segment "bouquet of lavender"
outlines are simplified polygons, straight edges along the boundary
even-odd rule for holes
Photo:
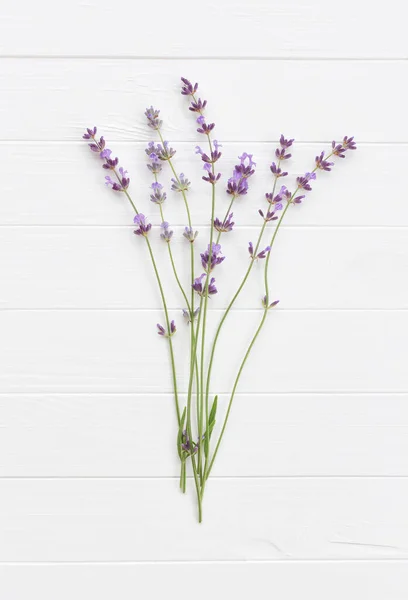
[[[210,344],[207,339],[207,318],[209,298],[218,292],[214,273],[225,259],[221,251],[220,238],[234,230],[233,209],[236,199],[248,193],[250,178],[254,175],[256,165],[251,154],[242,153],[225,188],[230,201],[223,218],[216,217],[216,189],[221,176],[215,165],[221,157],[221,144],[213,138],[215,123],[208,123],[204,113],[208,102],[197,97],[198,85],[182,78],[181,94],[189,99],[189,108],[198,126],[197,132],[202,135],[208,150],[196,145],[196,152],[203,163],[204,174],[202,178],[209,186],[210,198],[209,238],[201,249],[198,271],[195,247],[198,232],[194,229],[190,213],[189,196],[190,182],[183,173],[179,174],[172,160],[176,152],[163,137],[160,111],[153,108],[146,109],[147,124],[156,134],[158,139],[149,143],[146,149],[148,160],[147,166],[152,176],[150,199],[157,207],[160,214],[160,237],[166,245],[172,272],[184,306],[182,310],[185,323],[190,327],[189,360],[189,373],[186,405],[181,407],[177,379],[177,370],[172,338],[176,331],[176,324],[170,317],[164,289],[150,239],[152,226],[138,208],[129,191],[130,180],[127,173],[107,147],[104,137],[96,138],[97,128],[88,129],[83,138],[90,141],[89,148],[103,160],[102,166],[107,172],[104,182],[116,192],[124,194],[134,211],[135,234],[144,239],[158,285],[164,312],[164,324],[157,324],[157,333],[168,341],[176,417],[176,442],[180,465],[180,488],[185,494],[187,465],[191,465],[198,502],[198,521],[202,522],[202,505],[205,488],[222,441],[240,378],[249,355],[266,321],[268,313],[280,302],[270,297],[269,278],[269,261],[278,231],[290,207],[301,204],[320,170],[331,171],[334,163],[329,161],[333,157],[345,158],[347,151],[357,149],[353,137],[345,137],[341,143],[333,142],[329,154],[322,153],[315,158],[314,167],[296,180],[293,192],[284,185],[278,185],[278,181],[288,176],[284,166],[291,157],[291,150],[294,140],[281,136],[270,168],[273,180],[271,191],[265,194],[265,207],[258,210],[261,222],[258,239],[248,245],[249,263],[238,287],[222,315]],[[211,379],[217,345],[224,324],[228,315],[249,278],[256,261],[264,261],[264,289],[261,295],[261,319],[239,365],[225,414],[219,416],[217,397],[210,398]],[[190,284],[187,290],[182,285],[172,251],[173,234],[163,208],[167,196],[163,185],[159,180],[166,162],[172,172],[171,189],[181,194],[184,202],[187,222],[183,235],[190,247]],[[216,420],[220,420],[221,428],[214,430]]]

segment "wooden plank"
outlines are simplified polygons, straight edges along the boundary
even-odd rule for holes
[[[77,141],[81,136],[85,126],[98,125],[111,145],[115,140],[144,141],[151,139],[151,131],[146,124],[144,114],[146,106],[153,104],[162,110],[166,138],[176,141],[202,141],[192,114],[187,108],[187,99],[180,95],[179,81],[181,75],[201,80],[200,95],[209,101],[207,112],[209,121],[217,124],[214,135],[220,141],[267,141],[277,138],[282,131],[300,141],[327,140],[353,134],[359,142],[408,142],[408,123],[400,118],[406,108],[404,91],[408,85],[408,68],[406,62],[368,61],[317,61],[189,60],[133,60],[91,59],[33,60],[4,59],[0,64],[0,82],[2,93],[0,100],[0,114],[9,115],[11,105],[15,114],[24,118],[3,118],[1,140],[36,140]],[[389,89],[393,89],[393,106],[385,119],[377,118],[389,104]]]
[[[152,598],[166,597],[172,600],[179,597],[181,580],[185,589],[194,589],[195,600],[205,600],[215,592],[221,596],[233,595],[236,600],[246,600],[253,595],[262,598],[265,590],[282,600],[290,600],[303,596],[309,589],[313,594],[314,600],[345,600],[359,600],[364,593],[372,600],[405,600],[408,592],[406,575],[407,563],[403,561],[378,561],[300,562],[287,561],[254,563],[247,562],[229,563],[189,563],[114,565],[0,565],[0,573],[3,592],[8,600],[19,600],[32,594],[32,590],[41,589],[41,600],[73,600],[87,600],[95,595],[99,600],[110,600],[116,596],[124,600],[134,600],[136,593],[146,594],[146,589]]]
[[[163,393],[171,390],[166,341],[155,334],[155,323],[162,321],[162,313],[155,311],[1,311],[0,326],[3,342],[0,346],[0,361],[3,367],[0,376],[0,392],[24,392]],[[408,333],[408,313],[404,311],[286,311],[277,309],[269,314],[269,320],[252,353],[242,376],[238,391],[251,393],[264,392],[297,392],[350,391],[399,392],[408,390],[408,373],[400,354],[405,349]],[[217,348],[212,390],[216,393],[228,392],[231,388],[243,353],[261,318],[260,311],[235,311],[227,320]],[[180,390],[187,390],[188,365],[182,363],[189,341],[188,327],[178,322],[179,328],[174,340]],[[214,310],[209,317],[208,340],[212,339],[213,333],[219,314]]]
[[[133,228],[71,228],[31,227],[27,228],[7,228],[0,230],[0,264],[4,287],[0,302],[0,308],[161,308],[161,300],[145,242],[133,234]],[[273,296],[280,298],[283,308],[408,308],[408,282],[405,274],[408,267],[408,237],[406,229],[308,229],[282,229],[275,245],[270,267]],[[257,241],[262,222],[256,228],[241,228],[224,236],[221,241],[226,260],[215,273],[219,294],[210,300],[212,309],[226,307],[240,284],[249,264],[248,240]],[[171,270],[167,245],[159,238],[158,226],[150,236],[166,290],[169,306],[177,311],[186,304]],[[264,260],[253,266],[250,280],[237,302],[237,308],[259,308],[264,291]],[[185,290],[190,295],[189,243],[182,235],[183,228],[177,227],[171,243],[174,259]],[[209,230],[201,228],[196,244],[196,275],[202,272],[199,254],[208,246]],[[265,234],[261,249],[270,242],[274,229],[274,223]],[[154,223],[160,222],[156,213]]]
[[[238,394],[232,412],[228,430],[213,470],[215,476],[408,476],[408,395],[376,394],[358,395],[328,394]],[[179,467],[175,449],[174,406],[170,395],[41,395],[0,395],[0,477],[25,477],[87,477],[178,476]],[[222,394],[219,398],[218,421],[220,426],[229,397]],[[152,425],[160,444],[151,446]]]
[[[0,561],[17,562],[70,561],[85,562],[194,560],[266,560],[311,559],[315,560],[388,559],[408,559],[408,525],[406,519],[406,499],[408,491],[408,478],[388,478],[357,479],[267,479],[215,479],[207,485],[204,512],[205,522],[200,526],[195,520],[195,507],[191,485],[187,497],[181,496],[177,480],[152,479],[24,480],[0,480]]]
[[[84,143],[0,143],[0,160],[6,175],[0,183],[5,201],[0,203],[0,225],[126,225],[131,222],[132,212],[130,205],[104,185],[104,172],[99,161],[89,152]],[[291,212],[290,225],[347,226],[408,226],[408,204],[402,191],[405,185],[405,166],[408,160],[408,145],[359,144],[359,149],[343,161],[338,161],[332,173],[322,173],[304,205]],[[269,169],[277,142],[264,143],[248,142],[225,143],[222,149],[223,155],[218,164],[223,177],[217,189],[217,214],[225,215],[229,201],[225,186],[239,155],[244,151],[253,153],[257,164],[256,174],[250,179],[250,193],[237,202],[234,209],[237,225],[259,225],[258,210],[264,202],[264,194],[271,191],[273,180]],[[198,225],[209,224],[209,187],[202,179],[202,162],[194,152],[194,143],[175,143],[177,151],[173,161],[177,170],[186,174],[192,183],[189,200],[194,223]],[[115,142],[112,146],[131,176],[130,191],[139,208],[150,215],[155,214],[154,207],[149,200],[149,187],[152,181],[146,166],[145,143]],[[285,183],[292,190],[295,177],[313,167],[314,157],[323,149],[330,147],[330,143],[296,143],[293,147],[293,158],[285,164],[290,174]],[[184,225],[186,220],[184,204],[174,192],[169,191],[171,172],[165,165],[161,178],[169,197],[163,207],[172,224]],[[386,198],[392,198],[392,211],[388,206]],[[21,177],[22,164],[28,176]],[[382,173],[378,178],[373,173]]]
[[[4,5],[0,31],[2,53],[20,56],[29,54],[91,56],[179,56],[183,57],[202,56],[216,57],[263,56],[274,57],[278,56],[325,57],[406,57],[407,51],[404,23],[406,16],[404,4],[397,0],[390,0],[385,11],[381,4],[372,4],[369,11],[363,0],[344,0],[341,5],[327,4],[323,6],[316,0],[311,0],[306,4],[299,0],[289,0],[282,6],[262,0],[249,4],[239,0],[209,1],[201,22],[188,0],[176,0],[171,3],[159,2],[152,17],[149,5],[135,4],[127,0],[119,0],[114,6],[106,0],[83,2],[79,1],[54,3],[50,0],[39,0],[34,7],[28,0],[17,0],[11,4]]]

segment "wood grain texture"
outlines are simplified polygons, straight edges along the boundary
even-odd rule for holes
[[[152,598],[168,597],[175,598],[180,595],[180,579],[186,589],[196,588],[196,582],[201,581],[194,593],[195,600],[205,600],[217,591],[221,596],[233,595],[237,600],[245,600],[252,595],[262,598],[265,593],[276,595],[281,600],[291,600],[301,597],[310,592],[315,600],[345,600],[360,600],[360,589],[372,600],[383,600],[388,597],[394,600],[406,600],[408,589],[406,578],[407,561],[388,561],[298,562],[261,562],[211,563],[199,564],[189,563],[120,565],[116,564],[90,565],[0,565],[0,574],[3,591],[8,600],[21,600],[28,590],[41,590],[41,600],[54,600],[57,593],[59,600],[87,600],[95,595],[99,600],[110,600],[117,596],[124,600],[134,600],[135,594],[149,593]]]
[[[406,394],[251,394],[237,394],[231,415],[230,426],[213,471],[214,477],[249,476],[408,476],[408,399]],[[123,477],[178,476],[173,402],[170,395],[79,394],[19,395],[0,396],[0,477]],[[226,394],[219,397],[217,434],[228,399]],[[160,444],[152,444],[152,429]]]
[[[94,310],[80,311],[1,311],[0,324],[4,342],[0,345],[0,358],[3,369],[0,375],[0,392],[26,392],[163,393],[171,390],[166,341],[155,334],[156,323],[163,319],[160,311]],[[408,373],[401,355],[408,333],[408,312],[402,311],[286,311],[277,309],[269,313],[269,320],[249,359],[241,379],[239,392],[253,393],[269,391],[280,392],[322,392],[327,391],[350,392],[406,392],[408,388]],[[235,311],[227,320],[217,349],[212,389],[214,393],[228,393],[232,387],[239,361],[261,318],[261,310],[255,311]],[[180,327],[174,339],[175,354],[180,362],[178,373],[180,390],[186,390],[189,370],[183,360],[189,337],[187,328]],[[219,314],[214,310],[209,317],[208,337],[212,337]],[[271,374],[265,364],[268,356],[272,364]]]
[[[408,478],[322,479],[216,478],[208,484],[205,502],[205,521],[199,526],[195,521],[195,504],[191,495],[183,497],[180,492],[177,479],[55,480],[0,480],[0,562],[63,562],[162,561],[173,560],[194,561],[209,560],[368,559],[408,559],[406,505]]]
[[[124,199],[105,187],[101,162],[90,153],[85,143],[0,143],[0,161],[7,176],[0,181],[4,201],[0,202],[0,225],[130,225],[132,217],[132,208]],[[345,161],[338,160],[332,173],[322,173],[304,205],[291,211],[289,223],[295,226],[408,226],[408,204],[403,192],[405,184],[405,166],[408,161],[408,144],[359,144],[358,151],[350,154]],[[250,193],[234,205],[235,222],[241,226],[259,225],[258,209],[264,204],[264,194],[272,189],[273,182],[269,166],[273,159],[277,140],[264,143],[248,142],[224,143],[219,167],[224,177],[217,188],[217,214],[225,214],[229,201],[224,187],[242,151],[252,152],[257,163],[256,174],[250,179]],[[194,225],[200,226],[209,224],[209,185],[202,181],[202,162],[195,153],[193,142],[173,144],[177,152],[174,158],[175,169],[186,174],[193,184],[189,196]],[[157,215],[156,207],[149,201],[150,174],[146,166],[145,142],[115,142],[112,147],[131,176],[130,191],[139,208],[151,216]],[[314,158],[321,150],[330,148],[330,141],[309,143],[294,143],[291,160],[285,163],[290,174],[284,182],[292,190],[295,177],[314,167]],[[163,208],[173,226],[186,224],[185,208],[178,195],[169,191],[171,174],[169,169],[165,167],[160,178],[169,196]],[[26,176],[20,177],[23,164]],[[33,190],[38,190],[33,201]]]
[[[191,57],[198,56],[235,58],[240,56],[263,57],[291,56],[298,57],[381,57],[394,58],[407,57],[408,50],[403,22],[406,15],[402,0],[389,0],[386,11],[380,4],[372,4],[369,11],[364,0],[345,0],[339,5],[327,3],[323,5],[316,0],[305,3],[300,0],[287,0],[283,6],[263,0],[250,5],[242,0],[208,1],[200,19],[189,0],[175,0],[170,3],[160,3],[152,16],[149,4],[134,3],[129,0],[120,0],[113,6],[108,0],[63,2],[56,5],[50,0],[39,0],[34,11],[28,0],[18,0],[2,8],[0,23],[1,53],[11,55],[40,54],[50,56],[70,55],[79,56],[132,56]]]
[[[160,309],[162,304],[145,242],[133,234],[133,228],[12,227],[0,229],[0,269],[2,273],[4,289],[0,297],[0,308],[107,308]],[[272,295],[280,299],[282,308],[368,308],[408,308],[408,281],[403,275],[408,269],[408,229],[355,229],[289,228],[279,232],[270,266]],[[248,240],[256,241],[261,227],[239,228],[223,236],[221,242],[226,259],[215,273],[219,292],[211,301],[211,309],[226,307],[240,284],[249,265]],[[160,239],[157,226],[150,237],[165,285],[169,307],[179,313],[185,302],[172,273],[167,245]],[[236,302],[236,308],[259,309],[264,292],[264,262],[260,261],[253,266],[250,279]],[[190,268],[186,257],[190,250],[180,228],[176,227],[171,245],[174,259],[185,290],[190,293]],[[209,228],[201,228],[196,243],[196,274],[202,273],[200,254],[208,244]],[[274,230],[274,224],[266,231],[261,248],[269,243]],[[155,209],[153,220],[156,224],[161,220]],[[296,292],[292,289],[296,280]]]
[[[180,95],[180,75],[200,80],[200,96],[208,100],[207,119],[217,124],[214,135],[220,141],[275,141],[282,131],[300,141],[330,140],[353,134],[359,142],[408,142],[408,123],[399,117],[405,110],[405,90],[408,85],[408,67],[405,61],[337,61],[335,69],[330,61],[316,61],[188,60],[114,60],[107,58],[96,61],[88,59],[74,60],[3,59],[0,64],[0,113],[3,117],[1,140],[28,141],[32,140],[77,141],[82,135],[85,126],[99,125],[110,145],[117,141],[144,141],[152,139],[152,132],[146,125],[144,110],[152,104],[162,110],[166,136],[169,140],[203,142],[192,114],[188,109],[188,100]],[[384,120],[378,117],[389,103],[389,89],[393,89],[393,106]],[[6,118],[10,105],[20,118]]]

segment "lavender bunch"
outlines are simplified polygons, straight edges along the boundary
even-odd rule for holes
[[[261,219],[257,239],[248,241],[249,260],[241,281],[220,319],[211,344],[207,339],[207,317],[210,300],[218,291],[219,273],[224,273],[223,264],[226,259],[220,242],[222,235],[233,233],[235,224],[235,202],[247,197],[256,166],[252,154],[242,153],[225,185],[225,193],[229,201],[226,211],[216,217],[216,198],[222,176],[217,164],[222,157],[222,144],[212,137],[216,126],[206,116],[208,101],[198,96],[198,83],[192,84],[187,78],[182,78],[181,94],[189,100],[188,108],[196,123],[196,130],[205,142],[205,146],[197,145],[195,151],[203,167],[202,180],[209,186],[210,208],[208,237],[201,244],[199,255],[195,252],[198,231],[193,225],[189,201],[191,183],[186,175],[175,168],[174,159],[176,152],[163,137],[164,124],[159,111],[152,106],[145,111],[147,125],[156,136],[146,147],[147,166],[152,178],[146,197],[156,208],[159,220],[157,238],[166,244],[169,262],[180,297],[184,325],[189,327],[189,372],[186,403],[181,407],[178,389],[176,363],[172,339],[177,332],[176,321],[170,317],[164,289],[150,238],[156,232],[143,213],[139,211],[129,192],[130,180],[128,173],[113,156],[103,137],[97,138],[97,127],[87,129],[83,137],[89,144],[90,149],[102,162],[103,169],[107,172],[104,183],[116,193],[122,193],[134,211],[135,236],[144,239],[162,302],[165,322],[156,324],[156,333],[168,343],[177,425],[176,445],[180,463],[180,489],[186,491],[188,465],[191,464],[198,504],[198,521],[202,521],[202,506],[205,488],[223,438],[240,378],[249,355],[265,323],[270,310],[276,307],[280,301],[270,297],[269,270],[271,254],[282,222],[291,207],[301,205],[312,188],[320,171],[330,172],[334,165],[334,158],[344,158],[350,150],[357,149],[353,137],[344,137],[342,142],[333,142],[328,155],[323,151],[315,157],[313,168],[296,178],[291,191],[281,181],[287,181],[289,174],[286,166],[291,159],[294,140],[281,135],[270,166],[272,178],[271,186],[264,196],[263,205],[255,207]],[[261,319],[239,365],[225,413],[219,420],[218,397],[210,398],[211,380],[217,346],[226,319],[250,276],[256,262],[264,269],[264,287],[260,302]],[[177,196],[183,199],[186,220],[181,238],[189,247],[189,286],[183,287],[171,246],[177,234],[166,219],[167,207]],[[216,420],[222,423],[214,441]]]

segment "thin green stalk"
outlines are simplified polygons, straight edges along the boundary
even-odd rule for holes
[[[209,477],[211,471],[220,445],[226,428],[238,384],[243,370],[247,360],[267,317],[268,307],[268,302],[266,301],[262,319],[254,335],[242,361],[236,378],[233,387],[223,425],[215,448],[214,453],[208,468],[204,474],[205,480]],[[281,224],[291,202],[289,201],[283,211],[274,231],[270,244],[271,250],[273,246]],[[268,291],[267,268],[271,251],[268,253],[267,260],[265,266],[265,284],[266,288],[265,292],[267,299],[269,295]],[[293,200],[294,195],[293,193],[292,198]]]

